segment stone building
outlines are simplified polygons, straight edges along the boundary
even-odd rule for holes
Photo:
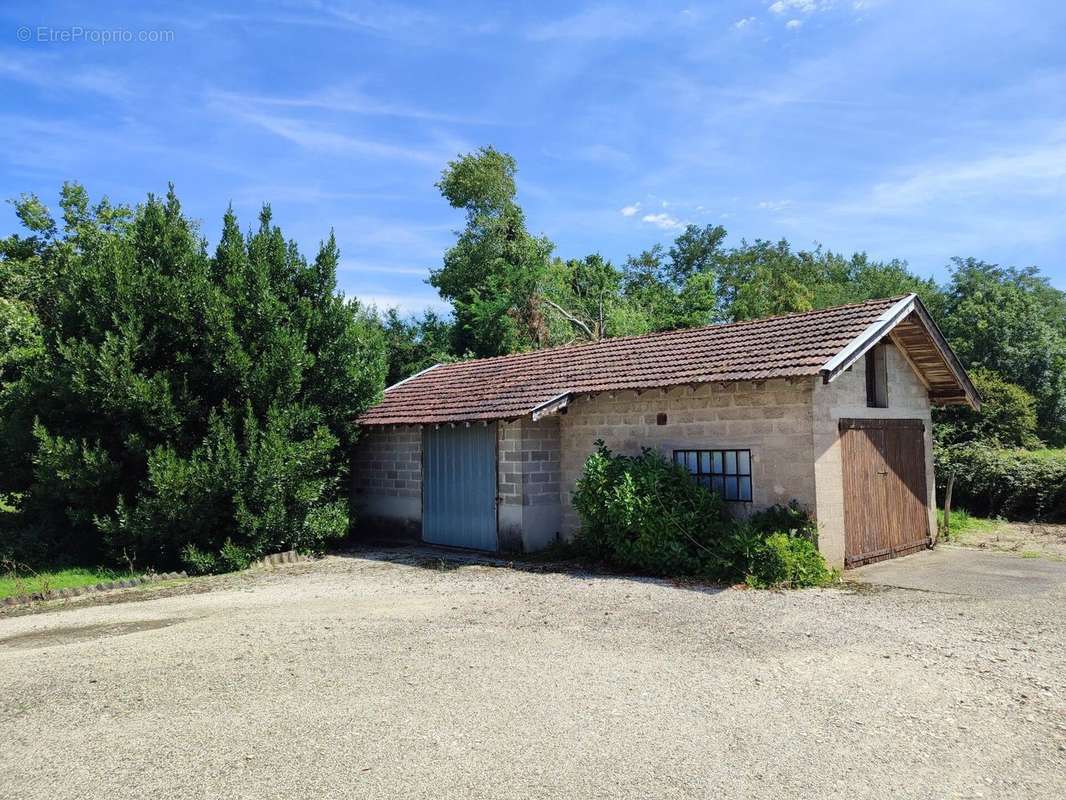
[[[585,460],[600,440],[616,452],[636,454],[645,446],[684,466],[698,482],[721,494],[736,515],[792,500],[807,508],[819,525],[819,547],[832,566],[852,566],[927,547],[936,521],[930,414],[933,404],[980,404],[970,380],[917,297],[908,296],[760,320],[620,338],[433,367],[386,390],[383,401],[359,418],[363,431],[353,465],[353,504],[361,525],[419,538],[430,543],[487,550],[534,551],[576,532],[580,523],[570,501]]]

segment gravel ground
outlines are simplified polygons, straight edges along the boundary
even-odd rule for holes
[[[464,798],[650,797],[1061,798],[1066,790],[1066,593],[1004,601],[872,587],[782,593],[702,590],[649,581],[480,566],[399,563],[364,557],[331,557],[320,562],[214,582],[209,591],[0,619],[0,796],[23,798],[258,798],[291,797]]]

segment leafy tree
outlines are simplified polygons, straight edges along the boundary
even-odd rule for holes
[[[1040,442],[1036,434],[1037,428],[1036,399],[1023,388],[1007,381],[993,371],[978,366],[968,372],[982,399],[981,412],[975,412],[967,406],[950,406],[936,412],[936,431],[939,444],[959,444],[969,442],[986,442],[1007,446],[1031,448],[1040,446]]]
[[[1066,443],[1066,314],[1066,295],[1055,289],[1034,269],[1005,268],[973,259],[954,259],[952,276],[945,293],[942,329],[966,368],[983,367],[1014,380],[1036,398],[1039,436],[1054,444]]]
[[[526,229],[524,214],[516,202],[516,163],[510,155],[486,147],[449,163],[437,185],[452,207],[466,211],[466,228],[459,233],[457,243],[447,251],[441,268],[432,272],[430,280],[444,298],[452,302],[455,319],[453,351],[481,356],[499,355],[540,346],[546,341],[546,328],[536,293],[547,269],[553,244],[545,238],[532,236]]]
[[[93,206],[81,185],[63,186],[61,228],[35,198],[25,198],[16,206],[32,237],[8,237],[2,247],[4,275],[36,275],[23,300],[37,322],[28,366],[4,376],[7,400],[0,407],[5,427],[36,419],[18,451],[6,455],[16,467],[0,475],[0,492],[23,495],[18,531],[5,535],[7,549],[33,544],[35,557],[128,558],[163,569],[182,563],[203,569],[230,568],[271,550],[292,547],[314,549],[347,531],[347,508],[342,480],[356,431],[354,419],[378,393],[385,369],[381,332],[360,306],[334,293],[338,252],[332,234],[309,264],[282,235],[265,206],[256,232],[242,236],[232,211],[226,213],[221,240],[212,258],[193,223],[184,216],[173,190],[133,210],[103,201]],[[7,282],[2,288],[9,303],[14,295]]]
[[[623,280],[623,296],[645,320],[644,328],[648,330],[665,330],[709,324],[721,318],[720,287],[723,252],[720,246],[727,232],[720,226],[698,227],[690,224],[676,239],[668,252],[659,244],[626,261]]]
[[[744,242],[728,254],[722,280],[723,294],[728,300],[728,317],[736,321],[810,310],[814,307],[814,288],[818,278],[817,261],[808,253],[794,254],[786,240],[774,243],[760,239],[751,244]]]
[[[912,293],[917,294],[936,319],[943,315],[943,293],[932,278],[922,279],[911,273],[906,263],[895,259],[888,262],[871,261],[865,253],[856,253],[847,259],[830,251],[823,252],[818,248],[813,256],[822,262],[820,270],[822,276],[814,290],[814,308],[823,308],[881,298],[893,297]]]
[[[703,227],[689,224],[675,240],[668,253],[667,275],[675,287],[680,289],[695,275],[703,273],[717,273],[720,269],[722,254],[722,245],[727,234],[725,227],[707,225]]]
[[[546,274],[539,296],[549,322],[550,342],[554,344],[580,340],[596,340],[611,336],[645,332],[647,328],[641,315],[628,305],[620,290],[624,274],[597,253],[583,259],[553,260]]]
[[[390,309],[380,318],[384,333],[388,364],[386,386],[391,385],[435,364],[455,361],[455,356],[449,351],[453,333],[453,327],[451,323],[432,310],[428,310],[420,317],[403,318],[397,309]]]
[[[655,244],[649,249],[627,259],[623,267],[622,290],[624,300],[646,321],[646,330],[663,330],[675,327],[676,293],[666,274],[664,249],[661,244]]]

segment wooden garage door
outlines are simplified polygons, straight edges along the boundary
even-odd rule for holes
[[[846,543],[845,564],[849,567],[906,554],[928,546],[930,542],[924,442],[924,423],[920,420],[887,420],[843,419],[840,423],[843,464]]]

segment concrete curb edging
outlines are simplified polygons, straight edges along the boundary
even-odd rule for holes
[[[301,554],[294,550],[290,550],[279,553],[268,555],[251,563],[248,568],[273,568],[279,565],[311,561],[309,556]]]
[[[28,595],[12,596],[3,599],[0,604],[7,606],[11,606],[55,599],[68,599],[98,592],[129,588],[158,581],[179,579],[189,577],[185,571],[165,573],[151,573],[142,576],[78,587],[58,589],[47,592],[39,592]]]

